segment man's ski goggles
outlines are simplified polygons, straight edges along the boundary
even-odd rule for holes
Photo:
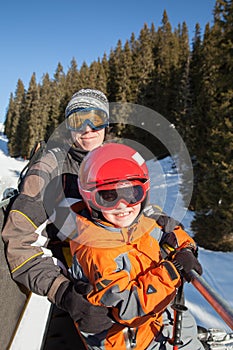
[[[125,203],[128,207],[134,206],[140,203],[145,199],[148,186],[149,182],[143,183],[137,180],[131,181],[123,181],[107,185],[101,186],[93,190],[88,191],[84,191],[86,198],[89,202],[90,206],[93,206],[101,210],[108,210],[117,208],[118,204],[121,202]]]
[[[72,113],[66,120],[66,128],[72,131],[81,131],[85,129],[88,124],[93,130],[100,130],[108,126],[108,116],[106,112],[100,109],[94,108],[88,108],[84,109],[78,109],[73,112]]]

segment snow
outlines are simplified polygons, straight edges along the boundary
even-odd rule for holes
[[[179,191],[180,178],[172,166],[173,162],[169,157],[159,161],[151,160],[147,162],[151,178],[151,202],[161,206],[163,210],[183,223],[187,232],[193,236],[190,226],[193,217],[193,213],[184,208],[181,195]],[[232,274],[233,258],[233,252],[216,252],[207,250],[199,247],[199,259],[203,267],[204,272],[202,276],[205,280],[229,305],[233,310],[233,278]],[[185,283],[185,288],[186,304],[194,316],[198,325],[208,328],[221,328],[230,331],[230,329],[217,313],[196,289],[192,284]],[[7,150],[7,139],[0,131],[0,160],[1,164],[0,173],[0,197],[6,187],[15,187],[17,184],[17,179],[20,172],[25,165],[26,161],[9,157]],[[33,314],[36,319],[36,324],[42,323],[45,328],[45,319],[49,309],[49,304],[46,298],[36,296],[32,293],[31,302],[31,311],[27,316],[27,322],[34,324],[33,319]],[[32,329],[28,334],[30,334],[30,339],[36,330]],[[14,349],[20,349],[17,345]],[[36,298],[36,302],[32,301]]]
[[[5,188],[12,187],[16,188],[17,186],[18,177],[20,173],[20,172],[24,167],[26,163],[27,162],[22,159],[18,159],[12,158],[8,156],[7,142],[7,138],[0,132],[0,197],[1,199]]]

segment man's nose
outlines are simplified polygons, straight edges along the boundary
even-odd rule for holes
[[[92,129],[87,123],[84,127],[83,125],[82,132],[88,132],[92,131]]]

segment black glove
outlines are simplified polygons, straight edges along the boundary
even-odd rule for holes
[[[108,309],[105,307],[95,306],[88,302],[82,294],[86,294],[91,291],[92,287],[89,283],[79,282],[74,283],[69,281],[62,283],[57,292],[55,298],[56,305],[63,310],[68,312],[73,320],[78,323],[80,330],[89,333],[99,333],[111,327],[113,323],[112,319],[108,315]]]
[[[202,267],[201,265],[195,256],[191,249],[190,249],[184,248],[186,249],[182,249],[176,253],[173,257],[172,263],[173,263],[182,277],[184,277],[187,282],[191,282],[191,278],[189,277],[189,273],[192,269],[195,270],[200,276],[202,273]]]

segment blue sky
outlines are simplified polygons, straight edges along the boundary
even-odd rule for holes
[[[194,35],[195,23],[199,22],[203,31],[207,21],[212,25],[215,0],[146,0],[142,1],[136,0],[119,0],[115,2],[104,0],[41,0],[37,1],[31,0],[13,0],[1,3],[0,22],[0,45],[1,49],[0,60],[0,122],[4,122],[6,110],[9,102],[10,92],[15,93],[18,78],[22,80],[26,89],[33,72],[36,73],[37,82],[40,82],[44,73],[48,73],[52,77],[59,61],[62,65],[66,74],[73,56],[76,60],[79,68],[85,60],[88,64],[102,56],[105,52],[108,56],[111,49],[116,47],[117,41],[121,38],[123,45],[130,37],[133,31],[137,38],[145,22],[149,25],[153,22],[156,28],[160,26],[164,9],[166,9],[168,17],[173,29],[184,20],[188,26],[190,41]]]

